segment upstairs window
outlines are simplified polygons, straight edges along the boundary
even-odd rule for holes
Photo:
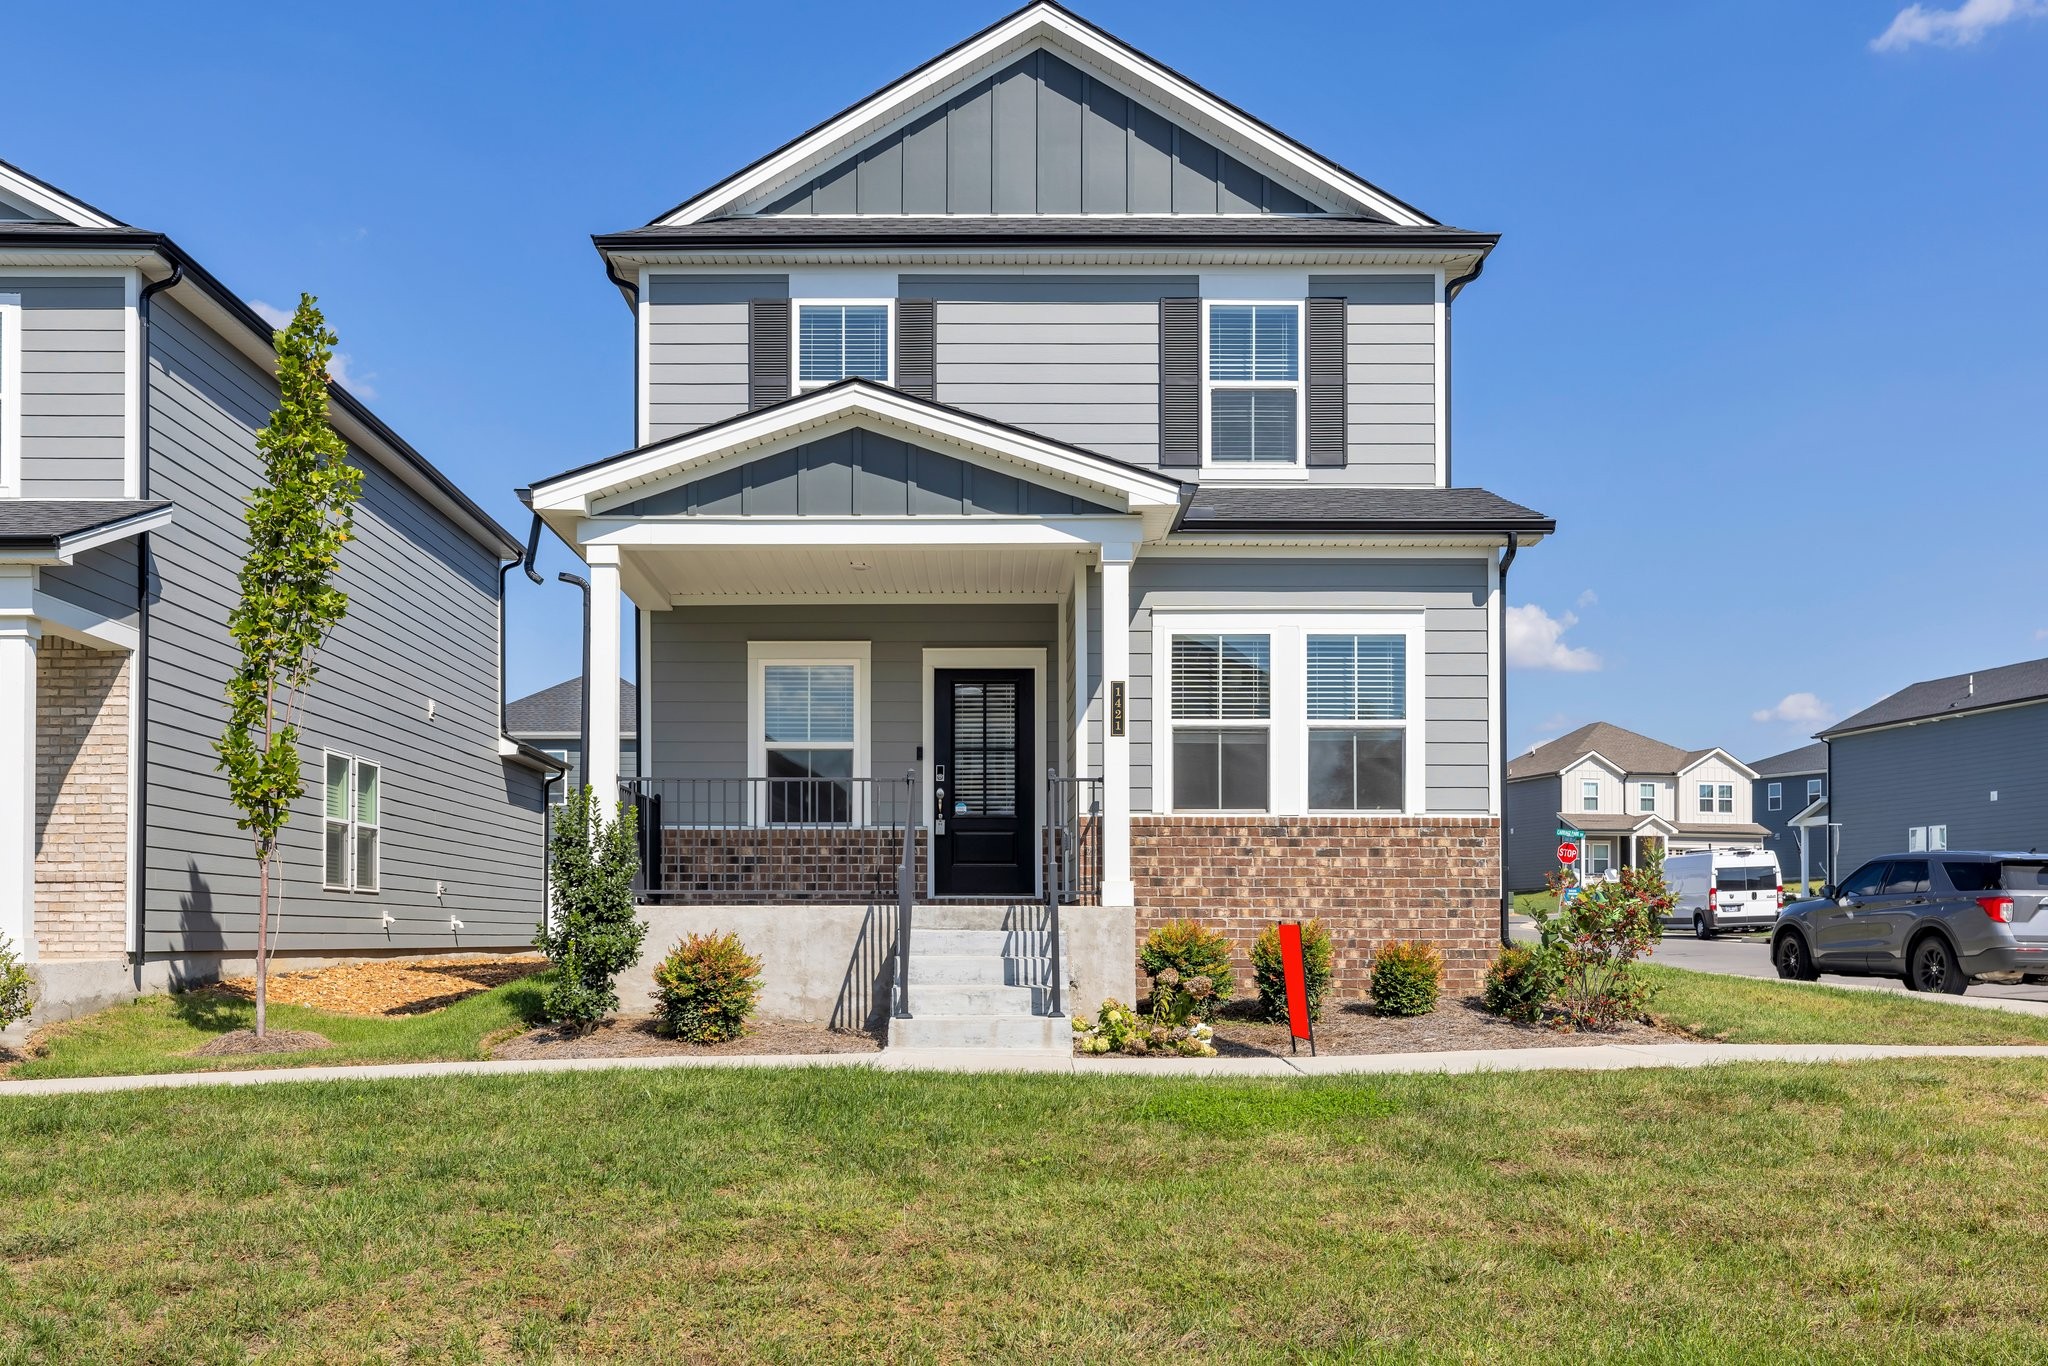
[[[818,387],[850,378],[863,378],[885,384],[890,383],[890,304],[886,301],[836,301],[828,302],[802,302],[797,305],[796,364],[799,390]]]
[[[1598,812],[1600,808],[1599,800],[1600,794],[1600,783],[1596,780],[1582,780],[1582,810],[1589,812]]]
[[[1807,781],[1806,788],[1806,796],[1809,804],[1821,796],[1824,784],[1823,779],[1819,778],[1812,778]]]
[[[1294,465],[1300,463],[1301,419],[1301,305],[1297,303],[1211,303],[1207,305],[1206,415],[1210,463],[1250,466]]]
[[[1657,790],[1656,783],[1638,783],[1638,812],[1655,814],[1657,808]]]
[[[1728,784],[1699,783],[1698,787],[1699,799],[1699,808],[1702,814],[1712,814],[1717,812],[1730,815],[1734,810],[1733,787]]]
[[[1774,812],[1781,811],[1783,804],[1783,784],[1778,782],[1772,782],[1767,785],[1767,810]]]
[[[379,888],[380,850],[381,765],[350,755],[327,752],[325,760],[323,888],[332,891],[376,892]]]

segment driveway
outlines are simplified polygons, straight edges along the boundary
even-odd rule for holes
[[[1671,929],[1653,955],[1654,962],[1698,971],[1757,978],[1777,977],[1768,955],[1768,934],[1729,935],[1707,941],[1695,940],[1687,930]],[[1998,998],[2048,1004],[2048,986],[1977,983],[1967,989],[1969,998]],[[1876,987],[1905,992],[1904,983],[1894,979],[1823,974],[1819,981],[1834,985]],[[1520,942],[1535,942],[1534,923],[1517,915],[1512,922],[1513,937]]]

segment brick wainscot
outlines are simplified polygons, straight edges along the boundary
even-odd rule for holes
[[[1343,1001],[1367,996],[1372,953],[1387,940],[1425,940],[1444,952],[1446,995],[1476,992],[1498,945],[1500,826],[1494,818],[1132,816],[1132,858],[1139,940],[1168,919],[1189,918],[1223,932],[1230,940],[1239,996],[1251,996],[1251,946],[1265,925],[1283,919],[1321,919],[1332,933],[1335,956],[1334,995]]]
[[[119,957],[126,949],[126,914],[129,829],[129,655],[94,650],[54,636],[44,636],[37,657],[37,724],[35,924],[40,957],[47,959]]]

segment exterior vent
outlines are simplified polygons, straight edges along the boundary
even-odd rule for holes
[[[908,395],[929,400],[936,400],[936,372],[935,301],[928,299],[898,299],[895,310],[896,326],[894,369],[897,388]]]
[[[1160,417],[1159,462],[1162,467],[1195,468],[1201,464],[1200,300],[1193,298],[1164,298],[1160,300]]]
[[[748,405],[750,410],[761,408],[788,398],[792,395],[791,356],[791,302],[786,298],[754,298],[748,302]]]
[[[1307,343],[1307,465],[1312,468],[1342,468],[1346,463],[1347,412],[1346,373],[1346,300],[1342,298],[1311,298],[1306,301]]]

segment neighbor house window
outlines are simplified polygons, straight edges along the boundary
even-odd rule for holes
[[[1908,830],[1908,848],[1910,852],[1947,850],[1947,830],[1945,825],[1914,826]]]
[[[799,302],[797,303],[796,362],[799,389],[815,387],[850,378],[863,378],[886,384],[890,382],[890,304],[886,301]]]
[[[1774,782],[1767,785],[1767,810],[1775,812],[1781,810],[1783,805],[1783,783]]]
[[[1613,867],[1613,844],[1608,841],[1591,841],[1587,847],[1587,872],[1591,878],[1604,878]]]
[[[551,804],[557,806],[564,805],[570,791],[578,788],[577,778],[579,766],[571,760],[570,751],[565,748],[543,748],[541,752],[568,766],[555,788]]]
[[[1725,814],[1732,814],[1734,810],[1734,789],[1732,785],[1722,784],[1717,787],[1718,812]]]
[[[1267,810],[1270,798],[1271,746],[1271,638],[1263,634],[1198,634],[1173,636],[1171,651],[1173,805],[1180,810]]]
[[[1657,809],[1657,791],[1655,783],[1638,783],[1638,809],[1640,813],[1655,813]]]
[[[1306,644],[1308,806],[1313,810],[1350,811],[1398,811],[1404,806],[1407,720],[1406,637],[1395,635],[1308,634]]]
[[[1807,780],[1806,791],[1806,797],[1809,804],[1821,797],[1823,790],[1823,779],[1817,778]]]
[[[20,490],[20,418],[21,310],[19,293],[0,293],[0,495],[15,496]]]
[[[353,756],[327,751],[325,758],[323,887],[329,890],[373,892],[379,889],[380,845],[381,765]]]
[[[1704,814],[1711,814],[1717,811],[1724,813],[1733,813],[1733,785],[1723,784],[1702,783],[1698,785],[1700,811]]]
[[[1207,307],[1206,413],[1210,462],[1219,464],[1275,466],[1297,464],[1300,458],[1301,413],[1301,305],[1297,303],[1210,303]]]
[[[1598,812],[1600,808],[1599,798],[1600,794],[1600,783],[1596,780],[1582,780],[1582,810],[1590,812]]]

